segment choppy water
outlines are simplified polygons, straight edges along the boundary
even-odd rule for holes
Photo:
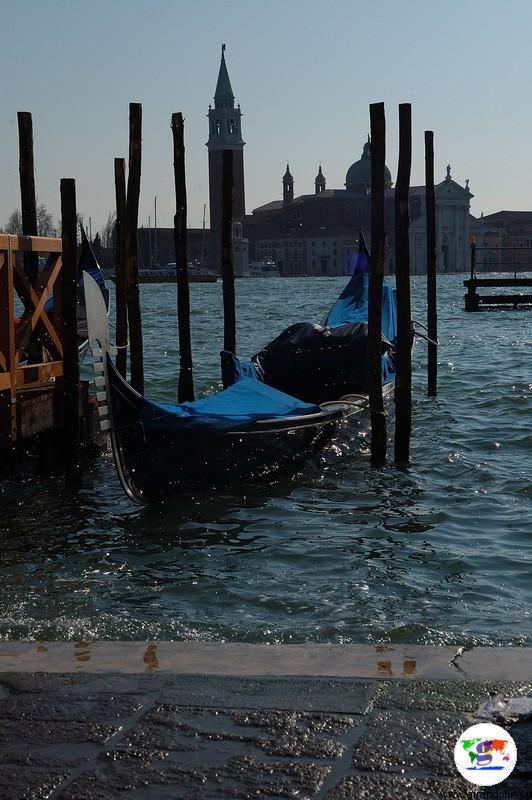
[[[439,279],[439,396],[436,401],[425,398],[425,346],[415,352],[413,462],[409,471],[369,469],[362,430],[353,431],[349,447],[329,449],[322,463],[310,463],[300,475],[268,485],[245,485],[223,493],[147,507],[132,506],[122,494],[109,457],[102,459],[86,479],[80,497],[69,496],[56,481],[7,484],[1,490],[0,638],[172,638],[281,642],[324,641],[330,642],[531,643],[532,557],[531,505],[532,333],[530,310],[464,314],[462,277]],[[247,356],[292,320],[320,320],[343,284],[343,279],[273,279],[238,282],[239,351]],[[146,367],[150,395],[173,400],[176,382],[175,286],[143,286]],[[196,382],[204,391],[215,386],[219,374],[218,355],[222,334],[220,285],[192,285]],[[425,281],[418,279],[414,288],[415,316],[424,320]]]

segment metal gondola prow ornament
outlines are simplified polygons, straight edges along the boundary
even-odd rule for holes
[[[89,348],[93,358],[92,368],[95,373],[95,377],[93,382],[96,389],[96,397],[101,431],[108,431],[110,427],[109,408],[107,393],[107,355],[112,349],[109,340],[109,327],[107,306],[99,286],[92,276],[83,271],[83,280],[87,321],[87,329]]]

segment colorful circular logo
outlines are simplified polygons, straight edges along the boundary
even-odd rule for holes
[[[502,782],[510,775],[514,768],[517,760],[517,750],[513,739],[507,731],[500,727],[491,723],[481,723],[468,728],[460,737],[455,745],[454,756],[456,766],[461,775],[470,782],[478,786],[491,786]]]

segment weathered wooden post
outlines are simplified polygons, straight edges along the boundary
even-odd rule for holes
[[[371,149],[371,253],[368,290],[368,387],[371,427],[371,463],[373,467],[381,466],[386,459],[387,434],[382,389],[381,359],[382,355],[382,289],[384,273],[385,243],[385,223],[384,206],[385,184],[385,116],[383,103],[370,104]]]
[[[428,380],[427,391],[428,397],[435,397],[437,393],[437,304],[436,283],[436,223],[434,177],[434,162],[433,131],[425,131],[425,153],[426,219],[427,257],[427,330],[429,338],[427,356],[427,373]]]
[[[476,257],[476,239],[473,235],[470,245],[470,270],[471,274],[470,275],[471,280],[475,279]]]
[[[397,311],[396,377],[395,390],[395,422],[394,455],[397,464],[406,465],[409,460],[410,451],[412,387],[411,362],[412,329],[411,314],[410,277],[409,220],[409,191],[412,151],[411,104],[399,104],[399,156],[395,195],[395,244]]]
[[[127,359],[127,270],[125,246],[126,208],[125,160],[121,158],[114,159],[116,209],[115,244],[116,325],[116,344],[117,348],[116,363],[117,369],[124,378],[126,377]]]
[[[35,189],[34,166],[33,138],[32,115],[28,112],[18,112],[19,154],[19,170],[21,197],[22,231],[24,235],[33,236],[38,236],[36,193]],[[35,288],[38,278],[38,252],[24,252],[24,271],[31,285]]]
[[[178,384],[178,402],[190,401],[194,400],[193,374],[190,322],[190,305],[187,258],[187,205],[185,171],[184,130],[183,113],[173,113],[172,118],[172,126],[174,150],[174,171],[176,202],[176,212],[174,218],[174,235],[176,259],[178,331],[180,359],[180,366]]]
[[[138,103],[130,103],[129,167],[127,184],[125,245],[127,269],[127,310],[129,329],[131,384],[139,393],[144,394],[143,346],[138,271],[138,255],[137,236],[141,170],[141,140],[142,106]]]
[[[236,330],[234,274],[232,252],[233,185],[233,150],[223,150],[222,180],[222,207],[221,230],[221,256],[223,291],[224,323],[224,349],[232,353],[236,353]]]
[[[79,358],[77,324],[77,226],[75,180],[63,178],[60,183],[62,232],[62,269],[61,273],[62,291],[62,328],[61,335],[63,351],[62,403],[62,447],[64,458],[65,483],[68,488],[75,490],[79,488],[81,475],[81,444],[79,406],[80,399]]]

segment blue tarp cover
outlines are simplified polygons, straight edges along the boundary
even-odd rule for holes
[[[325,322],[325,326],[334,328],[347,323],[368,322],[368,271],[360,272],[356,271],[339,298],[330,311]],[[390,342],[395,343],[397,329],[395,292],[385,280],[382,291],[382,333]]]
[[[251,378],[243,377],[236,383],[218,394],[196,401],[177,404],[154,403],[143,398],[140,420],[146,427],[163,432],[176,432],[180,430],[214,432],[243,429],[256,421],[268,419],[276,419],[319,412],[319,406],[303,402]]]

